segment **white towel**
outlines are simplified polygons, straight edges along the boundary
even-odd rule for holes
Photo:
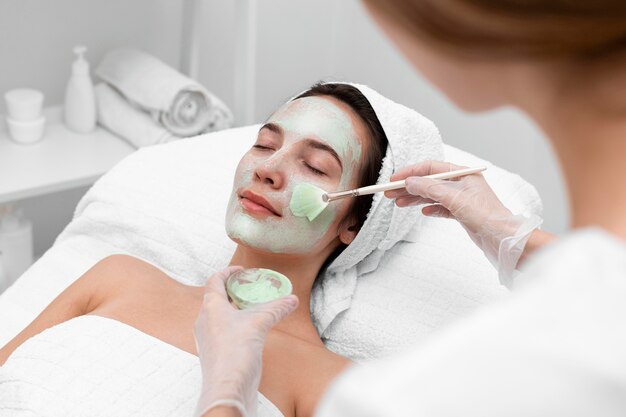
[[[115,88],[128,100],[151,114],[152,118],[173,134],[182,137],[192,136],[205,132],[220,130],[231,127],[234,119],[231,111],[222,101],[195,81],[185,76],[153,56],[138,50],[127,48],[119,48],[111,51],[103,58],[95,72],[100,78]]]
[[[200,394],[202,379],[198,357],[160,340],[124,323],[108,318],[92,315],[83,315],[52,327],[32,337],[19,346],[0,369],[0,416],[61,417],[131,416],[160,417],[192,416]],[[257,401],[257,417],[284,417],[279,409],[268,399],[259,393]]]
[[[358,362],[390,355],[429,340],[432,334],[468,315],[474,310],[497,301],[510,293],[500,284],[497,272],[458,222],[448,219],[427,217],[417,214],[419,219],[410,235],[387,252],[376,270],[368,274],[360,275],[350,308],[342,313],[329,325],[324,334],[324,343],[330,350]],[[448,145],[444,145],[445,160],[463,166],[487,166],[484,177],[504,205],[516,214],[541,214],[542,206],[537,191],[520,177],[473,155]]]
[[[331,264],[317,282],[312,294],[311,305],[314,322],[320,335],[324,335],[324,331],[339,313],[349,308],[356,288],[357,276],[373,271],[377,268],[382,256],[397,243],[406,239],[407,234],[418,220],[420,207],[398,208],[393,201],[384,197],[382,193],[376,193],[373,198],[371,209],[364,224],[354,240]],[[443,144],[437,128],[432,122],[415,111],[392,101],[367,86],[347,83],[359,89],[368,100],[375,111],[388,139],[388,147],[382,165],[377,184],[388,182],[393,172],[399,168],[425,160],[442,160],[444,155]]]
[[[134,106],[126,100],[113,88],[105,83],[98,83],[95,88],[99,124],[100,124],[129,142],[134,146],[138,148],[145,146],[168,142],[179,138],[174,136],[166,129],[155,123],[148,114]]]

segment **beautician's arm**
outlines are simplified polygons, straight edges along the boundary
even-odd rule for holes
[[[217,407],[210,410],[203,414],[202,417],[244,417],[239,410],[233,407],[225,407]]]
[[[256,416],[257,394],[261,377],[263,348],[268,331],[283,318],[295,310],[298,304],[298,299],[294,294],[246,309],[240,310],[230,304],[225,288],[227,278],[242,267],[232,266],[216,273],[207,280],[203,302],[194,326],[194,332],[202,374],[202,388],[195,415],[207,417],[241,417]]]
[[[557,236],[539,229],[535,229],[532,233],[526,244],[518,262],[517,266],[518,270],[533,254],[535,252],[542,247],[558,239]]]
[[[456,219],[468,233],[472,240],[485,254],[488,259],[498,270],[501,282],[505,285],[511,286],[515,269],[538,248],[555,239],[553,235],[537,230],[543,220],[535,215],[528,216],[515,215],[503,205],[481,174],[474,174],[451,180],[436,180],[423,177],[433,174],[446,172],[464,168],[447,162],[433,161],[427,161],[401,169],[390,178],[391,181],[406,179],[406,188],[385,192],[386,197],[395,199],[398,206],[428,205],[422,209],[423,215]]]

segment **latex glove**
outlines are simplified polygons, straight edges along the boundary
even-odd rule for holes
[[[269,330],[282,319],[296,309],[298,302],[297,296],[292,295],[247,309],[240,310],[230,303],[225,289],[225,281],[233,273],[244,268],[238,267],[230,267],[211,276],[207,282],[202,306],[194,327],[197,350],[200,360],[203,379],[202,390],[195,415],[200,416],[216,406],[227,405],[237,408],[243,417],[255,417],[257,409],[257,394],[261,376],[262,354],[266,336]]]
[[[528,217],[513,214],[502,204],[481,174],[474,174],[448,180],[436,180],[422,177],[427,175],[466,168],[445,162],[427,161],[401,169],[391,177],[390,181],[406,179],[407,184],[405,189],[395,190],[384,192],[387,197],[396,199],[396,204],[401,207],[410,205],[431,204],[422,209],[422,213],[427,216],[453,218],[460,222],[471,238],[484,253],[497,270],[502,284],[511,287],[517,264],[527,241],[534,230],[540,226],[542,219],[535,215]]]

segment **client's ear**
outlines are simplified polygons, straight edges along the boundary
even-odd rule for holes
[[[359,230],[358,231],[357,223],[355,219],[349,218],[345,223],[340,229],[339,238],[343,244],[348,245],[353,241],[357,234]]]

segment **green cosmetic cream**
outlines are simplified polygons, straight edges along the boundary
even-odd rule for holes
[[[289,279],[284,275],[270,269],[258,268],[253,268],[240,271],[232,275],[228,278],[226,286],[228,294],[236,305],[241,309],[245,309],[253,306],[257,304],[268,302],[285,296],[291,294],[292,290],[292,285]]]

